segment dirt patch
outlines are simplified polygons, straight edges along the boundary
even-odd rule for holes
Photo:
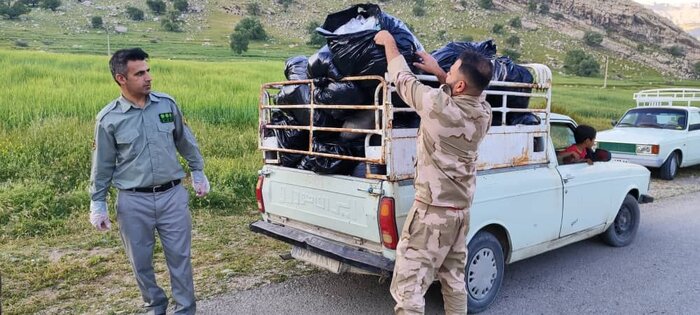
[[[649,193],[652,196],[656,199],[662,199],[689,193],[700,191],[700,165],[696,165],[696,166],[680,169],[675,179],[670,181],[659,179],[657,170],[652,171],[652,178]]]

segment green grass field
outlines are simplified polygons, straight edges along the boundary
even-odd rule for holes
[[[89,198],[87,192],[93,126],[96,113],[120,92],[108,73],[107,57],[0,50],[0,82],[7,82],[0,91],[0,269],[2,273],[2,308],[7,314],[46,313],[138,312],[139,296],[116,231],[97,233],[88,223]],[[193,242],[195,281],[200,298],[308,272],[303,266],[294,262],[283,262],[275,255],[285,251],[287,246],[247,232],[247,224],[255,219],[253,189],[261,159],[257,147],[257,101],[261,82],[283,80],[281,60],[211,62],[168,60],[153,58],[150,63],[154,80],[154,89],[171,94],[177,99],[200,144],[206,163],[205,170],[212,184],[212,193],[206,198],[192,202],[194,221]],[[607,89],[600,88],[602,80],[556,76],[553,101],[555,111],[569,114],[581,123],[589,123],[602,130],[632,105],[632,92],[642,89],[673,85],[700,87],[700,82],[665,82],[661,80],[610,81]],[[157,267],[159,282],[168,287],[165,269],[160,252]]]

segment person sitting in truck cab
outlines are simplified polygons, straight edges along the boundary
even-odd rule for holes
[[[588,155],[588,150],[591,150],[595,142],[596,135],[596,131],[593,127],[586,125],[579,125],[574,131],[574,137],[576,142],[563,151],[558,154],[558,160],[564,164],[586,162],[589,164],[593,164],[593,160]]]

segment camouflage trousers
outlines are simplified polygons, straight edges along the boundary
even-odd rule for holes
[[[465,286],[465,266],[467,253],[466,239],[469,223],[468,209],[456,210],[448,208],[431,206],[415,201],[408,215],[402,230],[400,240],[397,246],[395,265],[390,289],[393,297],[396,302],[395,310],[396,314],[423,314],[425,305],[424,296],[430,286],[433,282],[436,274],[441,284],[445,310],[445,314],[466,314],[467,308],[467,292]]]

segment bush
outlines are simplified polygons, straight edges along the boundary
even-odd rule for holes
[[[161,25],[165,31],[172,32],[179,32],[182,30],[181,27],[182,22],[179,18],[179,12],[175,11],[172,11],[168,13],[167,17],[161,20]]]
[[[528,11],[531,12],[536,12],[537,10],[537,2],[534,0],[530,0],[528,3]]]
[[[465,35],[460,38],[460,41],[467,42],[472,42],[474,41],[474,37],[471,35]]]
[[[644,52],[645,50],[645,46],[641,43],[640,42],[637,46],[637,51],[640,52]]]
[[[445,41],[447,38],[447,31],[443,30],[439,30],[437,34],[437,38],[442,41]]]
[[[29,45],[29,44],[26,40],[20,39],[16,39],[14,43],[16,47],[28,47]]]
[[[600,70],[600,66],[593,56],[588,54],[581,50],[574,50],[568,52],[565,59],[565,63],[564,68],[566,72],[580,76],[590,77],[598,75]]]
[[[28,13],[32,10],[26,5],[18,1],[12,4],[11,6],[4,3],[0,3],[0,15],[4,16],[11,20],[16,19],[20,16]]]
[[[685,56],[685,52],[683,48],[680,46],[675,45],[670,47],[667,50],[672,56],[677,57],[681,57]]]
[[[564,19],[564,15],[561,13],[557,12],[553,14],[552,13],[552,17],[556,20],[562,20]]]
[[[504,48],[502,54],[505,56],[507,56],[515,62],[517,62],[521,56],[521,53],[517,50],[508,48]]]
[[[241,32],[237,31],[230,35],[230,47],[235,53],[239,55],[248,50],[249,39],[247,35]]]
[[[156,15],[160,15],[166,12],[167,7],[165,2],[161,0],[147,0],[146,3],[150,10]]]
[[[62,4],[60,0],[42,0],[40,3],[40,7],[44,9],[48,9],[52,11],[56,11],[61,5]]]
[[[257,2],[251,2],[246,5],[246,10],[249,15],[254,16],[259,16],[261,13],[261,8],[259,3]]]
[[[424,7],[417,4],[413,6],[413,15],[417,17],[420,17],[425,16],[426,12],[426,10]]]
[[[262,24],[257,18],[247,17],[243,19],[235,26],[234,31],[239,32],[247,36],[249,40],[263,40],[267,39],[267,35]]]
[[[316,31],[316,28],[321,25],[320,23],[313,21],[312,21],[307,24],[307,29],[306,27],[307,32],[310,36],[310,38],[306,45],[308,45],[317,47],[321,47],[327,43],[326,39]]]
[[[700,79],[700,61],[697,61],[694,65],[694,73],[696,77]]]
[[[512,47],[514,47],[520,45],[521,42],[519,37],[515,35],[513,35],[509,37],[505,40],[506,44]]]
[[[492,28],[492,32],[498,34],[503,34],[504,32],[504,26],[501,24],[494,24]]]
[[[186,1],[188,0],[175,0],[173,3],[173,7],[178,11],[183,13],[188,11],[189,5],[190,4]]]
[[[285,11],[287,10],[289,6],[293,3],[293,0],[277,0],[277,3],[282,5]]]
[[[539,7],[539,13],[545,15],[549,13],[549,9],[550,9],[548,4],[544,3],[541,3]]]
[[[142,10],[135,7],[127,7],[126,12],[127,16],[132,20],[136,21],[140,21],[144,19],[144,13]]]
[[[484,9],[488,10],[493,8],[493,1],[491,0],[479,0],[478,3],[479,6]]]
[[[522,23],[520,17],[515,17],[508,22],[511,27],[516,28],[520,28],[522,27]]]
[[[102,17],[98,16],[94,16],[91,18],[91,22],[92,28],[102,28],[103,24],[103,20]]]
[[[21,0],[16,2],[20,2],[26,5],[27,6],[32,7],[36,7],[40,4],[40,0]]]
[[[583,38],[585,43],[590,46],[600,46],[603,40],[603,35],[599,33],[591,31],[586,31]]]

